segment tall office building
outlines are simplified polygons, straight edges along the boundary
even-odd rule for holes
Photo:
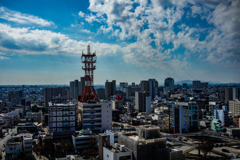
[[[48,102],[52,101],[55,97],[60,96],[59,98],[62,97],[66,98],[68,93],[66,89],[65,88],[65,87],[50,88],[46,87],[48,88],[44,88],[44,102],[47,107],[48,103]]]
[[[154,79],[149,79],[148,82],[148,86],[149,92],[151,99],[154,99],[155,97],[158,93],[158,82]]]
[[[239,88],[235,87],[225,87],[225,104],[229,103],[228,102],[228,101],[233,100],[235,100],[239,98]]]
[[[99,99],[100,99],[104,100],[105,98],[105,89],[103,88],[98,88],[97,90],[96,88],[96,93]]]
[[[85,86],[85,79],[84,77],[80,77],[81,81],[75,80],[76,81],[71,81],[70,84],[70,98],[78,100],[78,97],[81,96]]]
[[[198,90],[207,89],[208,87],[208,82],[194,81],[193,82],[193,90]]]
[[[151,97],[149,93],[150,92],[145,92],[146,91],[142,92],[135,92],[135,110],[139,112],[146,112],[148,114],[152,113],[151,112]]]
[[[116,81],[114,80],[111,82],[106,81],[105,84],[105,98],[108,99],[111,97],[109,96],[113,96],[116,90]]]
[[[63,102],[57,103],[53,102],[49,102],[49,131],[51,132],[62,131],[75,130],[76,112],[77,104],[72,103],[68,102]]]
[[[141,91],[149,91],[148,81],[144,80],[143,79],[140,83]]]
[[[164,84],[164,91],[168,92],[169,90],[169,92],[174,90],[174,79],[170,77],[169,77],[165,79]]]
[[[77,80],[73,81],[71,81],[70,84],[70,97],[71,99],[75,99],[78,100],[78,96],[80,95],[81,82],[80,82]]]
[[[189,132],[190,127],[191,128],[194,129],[198,129],[198,118],[199,120],[198,113],[198,105],[195,103],[194,103],[176,102],[172,107],[170,113],[170,124],[173,126],[171,126],[174,132],[179,133]]]

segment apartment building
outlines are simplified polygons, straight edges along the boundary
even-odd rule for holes
[[[76,117],[76,111],[77,105],[76,103],[68,102],[61,102],[57,103],[53,102],[49,102],[49,130],[50,132],[61,131],[75,130],[76,123],[75,125]]]
[[[112,128],[112,106],[110,101],[102,101],[99,103],[84,103],[78,102],[78,108],[80,109],[81,115],[81,124],[83,129],[89,129],[95,132],[102,130],[108,130]]]
[[[230,112],[235,115],[240,115],[240,102],[237,98],[237,100],[230,100],[229,103],[229,112]]]

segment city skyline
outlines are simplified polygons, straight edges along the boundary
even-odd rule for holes
[[[186,0],[180,1],[173,0],[159,1],[152,0],[100,1],[95,0],[63,2],[55,1],[33,1],[27,0],[22,2],[14,1],[0,1],[0,85],[45,84],[69,84],[69,82],[84,76],[81,60],[81,52],[86,53],[88,43],[91,47],[91,52],[96,51],[97,58],[96,69],[94,73],[94,84],[103,84],[107,80],[117,80],[117,82],[134,82],[138,83],[142,80],[154,78],[160,83],[164,82],[165,78],[172,77],[175,81],[188,80],[214,81],[221,83],[240,83],[240,48],[239,43],[240,27],[240,1],[217,1],[213,0],[205,1],[190,1]]]

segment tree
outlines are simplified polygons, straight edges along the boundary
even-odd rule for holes
[[[211,151],[214,147],[214,143],[213,143],[210,141],[204,141],[202,140],[199,144],[198,148],[203,152],[205,158],[207,154],[207,153]]]
[[[32,108],[32,112],[39,112],[39,109],[35,104]]]
[[[18,159],[24,160],[26,156],[26,153],[22,150],[21,149],[18,153],[17,158]]]

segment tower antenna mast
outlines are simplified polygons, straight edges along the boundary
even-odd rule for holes
[[[98,96],[97,95],[93,86],[93,72],[96,68],[97,67],[93,64],[97,62],[96,61],[97,57],[95,51],[92,55],[90,52],[90,45],[88,45],[87,48],[87,54],[85,54],[82,52],[81,60],[84,65],[85,66],[81,68],[85,71],[85,87],[81,97],[80,102],[84,103],[85,102],[90,102],[88,103],[95,102],[99,102]]]

